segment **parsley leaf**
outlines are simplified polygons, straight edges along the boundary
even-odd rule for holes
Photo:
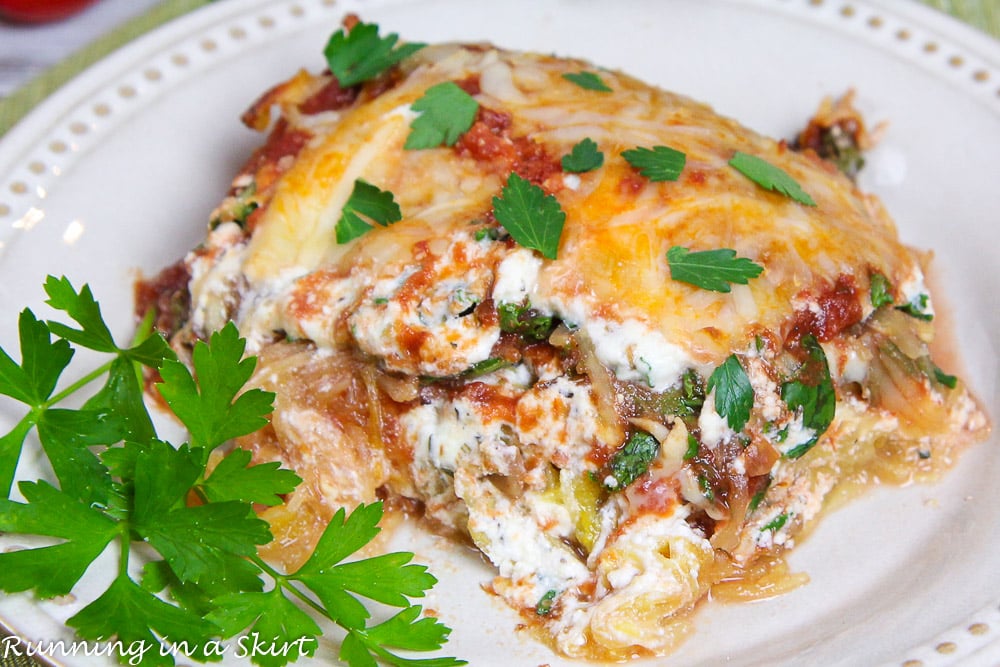
[[[648,470],[649,466],[659,453],[661,444],[651,434],[641,431],[635,431],[629,439],[612,457],[609,465],[610,469],[610,479],[605,479],[605,488],[612,491],[625,488]]]
[[[405,552],[387,554],[353,562],[343,563],[343,559],[358,548],[347,551],[354,545],[367,543],[379,532],[378,523],[382,515],[381,502],[359,507],[345,521],[343,508],[332,519],[310,559],[290,578],[303,582],[323,600],[339,598],[344,593],[354,593],[392,606],[403,607],[409,606],[408,597],[421,597],[436,583],[436,579],[426,572],[426,567],[408,564],[414,554]]]
[[[763,501],[771,484],[770,476],[769,475],[763,487],[754,494],[747,508],[746,514],[747,516],[757,510],[757,509]]]
[[[98,511],[43,481],[35,482],[20,482],[19,488],[27,503],[20,503],[5,499],[0,500],[0,531],[12,533],[41,535],[67,540],[55,545],[0,553],[0,588],[9,592],[18,592],[33,589],[39,597],[44,598],[68,594],[90,565],[104,550],[119,531],[117,525]]]
[[[883,274],[875,272],[870,276],[870,297],[873,308],[878,308],[887,305],[891,305],[895,302],[892,293],[892,287],[888,279]]]
[[[715,369],[709,378],[707,388],[709,392],[715,390],[715,408],[719,415],[723,416],[734,431],[741,432],[749,419],[755,396],[754,390],[742,365],[735,354],[731,354],[723,363]]]
[[[736,251],[731,249],[720,249],[692,252],[686,247],[674,246],[667,251],[667,259],[672,279],[716,292],[727,293],[731,291],[730,283],[748,284],[749,279],[758,277],[763,271],[763,267],[746,258],[736,258]]]
[[[699,441],[692,435],[689,433],[687,437],[688,447],[682,459],[686,461],[696,458],[698,454],[700,445]]]
[[[932,312],[928,312],[929,302],[929,296],[924,293],[920,293],[909,302],[895,308],[915,318],[926,321],[932,321],[934,316]]]
[[[554,195],[547,195],[542,188],[531,183],[515,173],[511,173],[500,197],[494,197],[492,202],[496,219],[522,247],[539,250],[543,256],[549,259],[556,259],[560,239],[566,216]]]
[[[0,349],[0,393],[31,406],[36,406],[47,400],[52,393],[61,374],[70,362],[74,354],[68,342],[64,340],[52,341],[48,326],[38,320],[30,310],[26,309],[19,316],[18,324],[22,363],[18,364],[4,351]]]
[[[156,387],[172,410],[183,422],[190,432],[192,445],[210,450],[233,438],[254,432],[267,424],[266,417],[272,410],[273,393],[253,389],[240,394],[242,388],[252,374],[256,363],[254,359],[242,359],[245,344],[231,321],[223,329],[212,334],[209,345],[202,341],[196,342],[192,355],[197,382],[185,365],[175,360],[166,360],[159,370],[164,381]]]
[[[807,360],[798,370],[794,378],[782,384],[781,397],[793,412],[801,410],[803,427],[813,431],[812,437],[806,442],[797,445],[785,454],[788,458],[798,458],[811,449],[833,421],[836,405],[836,397],[826,357],[822,347],[812,335],[802,336],[801,344],[807,354]]]
[[[599,150],[596,142],[589,138],[585,138],[573,146],[570,153],[562,157],[561,161],[561,165],[564,171],[575,173],[580,173],[595,170],[603,165],[604,157],[603,153]]]
[[[621,152],[622,157],[643,176],[653,182],[672,181],[678,181],[686,163],[686,155],[681,151],[662,145],[658,145],[651,148],[639,147]]]
[[[268,506],[274,506],[282,503],[281,495],[291,493],[302,480],[293,471],[280,468],[280,462],[271,462],[249,466],[251,459],[251,453],[245,449],[235,448],[217,464],[209,477],[201,486],[204,495],[212,502],[219,502],[229,500],[257,503]]]
[[[715,500],[715,494],[711,482],[706,475],[698,475],[697,480],[698,486],[706,500],[713,503]]]
[[[122,437],[120,423],[113,414],[104,411],[84,410],[72,410],[53,408],[42,411],[36,426],[39,439],[63,491],[87,504],[94,503],[107,504],[111,490],[111,480],[105,468],[89,446],[114,444]]]
[[[411,122],[411,131],[404,145],[404,149],[411,150],[434,148],[442,145],[453,146],[458,140],[474,123],[479,107],[478,102],[454,82],[438,83],[430,88],[410,106],[412,110],[421,114]]]
[[[582,88],[593,91],[602,92],[612,92],[612,88],[607,85],[597,73],[589,71],[581,71],[576,73],[564,73],[562,77]]]
[[[378,527],[383,511],[381,503],[377,502],[367,505],[360,505],[348,516],[343,508],[339,509],[329,523],[308,561],[297,571],[301,573],[318,573],[340,562],[372,540],[382,530]]]
[[[554,321],[552,316],[543,314],[533,308],[529,304],[501,303],[497,309],[499,317],[501,331],[517,334],[531,340],[545,340],[552,330]]]
[[[948,374],[935,365],[932,370],[934,378],[937,382],[945,386],[950,389],[955,389],[957,385],[958,380],[957,376]]]
[[[550,589],[540,598],[535,608],[536,614],[541,616],[545,616],[551,613],[554,601],[557,595],[557,591],[553,589]]]
[[[309,560],[286,579],[303,583],[319,598],[331,613],[331,617],[350,632],[342,645],[341,656],[351,665],[373,665],[377,657],[392,665],[448,666],[466,664],[453,658],[410,660],[399,657],[386,650],[386,646],[422,651],[437,650],[451,631],[433,618],[416,619],[421,610],[419,606],[411,606],[408,598],[423,596],[437,581],[423,566],[410,564],[413,554],[404,552],[388,554],[358,561],[342,562],[357,546],[367,543],[379,532],[378,523],[382,516],[382,504],[377,502],[367,506],[361,505],[348,516],[343,509],[339,510],[328,525]],[[371,627],[364,626],[370,614],[354,595],[358,595],[392,606],[402,607],[403,611],[381,624]]]
[[[124,574],[120,574],[104,593],[67,621],[68,626],[76,628],[80,637],[94,641],[116,638],[130,651],[146,650],[143,664],[172,665],[173,660],[168,651],[160,649],[161,643],[157,636],[168,638],[176,646],[188,646],[192,651],[192,657],[207,659],[202,650],[209,640],[218,630],[212,623],[188,610],[171,605],[144,590]],[[129,657],[128,653],[119,655],[119,661],[126,662]]]
[[[761,532],[767,531],[776,532],[782,528],[787,522],[790,516],[786,513],[782,513],[760,528]]]
[[[49,322],[49,327],[53,333],[73,343],[101,352],[115,352],[117,347],[109,330],[102,317],[99,306],[94,298],[89,285],[84,285],[78,294],[67,278],[56,278],[50,275],[45,282],[45,290],[49,297],[46,303],[55,308],[65,312],[81,326],[77,329],[57,322]]]
[[[132,362],[124,356],[120,356],[111,362],[108,372],[108,378],[104,386],[85,403],[84,407],[93,411],[113,414],[117,423],[121,430],[120,439],[136,442],[141,442],[151,439],[155,436],[155,431],[142,397],[143,389]]]
[[[351,194],[343,208],[335,229],[337,244],[343,244],[363,235],[373,228],[362,216],[382,226],[387,226],[402,219],[401,211],[391,192],[383,190],[361,179],[357,179]]]
[[[312,618],[285,596],[279,587],[266,592],[245,592],[225,595],[212,601],[216,608],[207,618],[219,626],[227,636],[236,634],[249,627],[251,631],[239,641],[247,653],[254,653],[252,660],[256,664],[266,667],[280,667],[303,656],[313,656],[318,646],[317,638],[323,631]],[[271,646],[282,646],[290,648],[285,654],[271,655],[265,650],[253,651],[254,645],[265,649]]]
[[[340,86],[347,88],[374,78],[425,46],[423,43],[409,43],[396,47],[398,36],[395,32],[380,38],[378,25],[359,22],[348,32],[342,29],[333,34],[324,49],[324,53],[331,72],[335,75]]]
[[[431,616],[416,620],[423,608],[419,606],[412,606],[403,610],[384,622],[367,630],[367,638],[376,642],[380,645],[415,651],[427,651],[436,649],[446,640],[451,631]],[[457,665],[465,663],[451,658],[410,661],[396,657],[395,661],[389,660],[390,664]]]
[[[34,424],[33,415],[29,413],[9,432],[0,439],[0,489],[5,497],[9,496],[23,445]]]
[[[728,164],[762,188],[779,193],[807,206],[816,206],[816,203],[787,172],[758,157],[737,151]]]
[[[705,389],[703,380],[695,369],[687,369],[677,384],[661,393],[656,402],[657,408],[661,414],[682,417],[691,429],[705,400]]]

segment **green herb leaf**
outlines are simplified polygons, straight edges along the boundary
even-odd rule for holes
[[[614,481],[606,479],[604,483],[606,488],[611,491],[624,489],[648,470],[649,466],[659,453],[661,444],[651,435],[642,431],[635,431],[622,448],[616,451],[610,462],[610,476]]]
[[[411,564],[413,554],[403,552],[343,563],[343,559],[375,536],[382,513],[381,502],[366,506],[362,505],[348,516],[340,509],[328,525],[310,559],[288,578],[305,585],[320,599],[336,621],[349,630],[349,636],[342,645],[341,656],[352,664],[370,664],[374,656],[392,665],[458,665],[466,663],[450,658],[415,660],[405,659],[388,652],[385,646],[421,651],[435,650],[441,647],[450,630],[433,619],[416,620],[421,607],[411,605],[409,598],[422,597],[437,581],[423,566]],[[362,596],[391,606],[404,607],[403,611],[381,624],[366,629],[365,624],[370,615],[354,595]]]
[[[120,356],[111,362],[106,383],[96,394],[84,404],[85,409],[113,414],[121,431],[118,439],[136,442],[142,442],[155,438],[155,431],[147,409],[143,400],[143,389],[135,370],[134,363],[124,356]]]
[[[757,510],[757,509],[763,501],[770,486],[770,477],[768,477],[767,482],[763,488],[762,488],[754,494],[747,508],[746,514],[748,515]]]
[[[383,623],[365,630],[349,629],[349,636],[342,645],[341,658],[348,661],[350,667],[376,665],[375,657],[392,667],[458,667],[468,663],[451,657],[418,659],[406,658],[385,650],[387,646],[406,650],[425,651],[439,649],[450,633],[449,629],[434,618],[417,618],[422,610],[418,605],[403,610]]]
[[[499,317],[501,331],[517,334],[531,340],[543,340],[547,338],[553,329],[554,321],[552,316],[543,314],[533,308],[528,304],[501,303],[497,309]]]
[[[259,592],[263,590],[263,582],[260,569],[247,558],[231,556],[220,559],[221,566],[206,576],[201,577],[197,583],[181,581],[167,562],[162,560],[149,562],[143,568],[141,583],[143,589],[152,593],[167,592],[172,601],[204,618],[216,608],[212,600],[231,594],[237,594],[243,592]]]
[[[783,400],[794,413],[801,410],[803,427],[813,430],[814,434],[808,441],[797,445],[785,454],[788,458],[798,458],[811,449],[833,421],[836,405],[836,397],[826,357],[822,347],[812,335],[805,335],[800,342],[807,354],[807,360],[797,372],[796,377],[782,385],[781,394]]]
[[[301,481],[300,477],[290,470],[280,468],[280,462],[271,462],[249,466],[251,459],[251,452],[237,447],[219,462],[201,488],[207,498],[214,503],[232,500],[271,506],[279,505],[283,502],[281,496],[292,492]]]
[[[651,148],[639,147],[621,152],[622,157],[643,176],[653,182],[670,181],[677,181],[686,164],[686,155],[681,151],[662,145],[658,145]]]
[[[104,593],[67,621],[68,626],[75,628],[82,638],[97,641],[115,638],[121,641],[123,646],[137,652],[145,648],[144,665],[172,665],[174,661],[158,637],[166,637],[176,646],[186,645],[193,650],[193,657],[205,660],[204,647],[218,630],[213,624],[191,612],[164,602],[140,587],[125,575],[120,575]],[[127,663],[129,655],[119,655],[119,661]]]
[[[466,380],[485,376],[513,365],[511,362],[501,357],[491,357],[475,363],[460,374],[460,377]]]
[[[341,649],[339,655],[340,660],[348,665],[348,667],[378,667],[378,663],[370,652],[368,648],[358,636],[352,633],[348,633],[341,645]]]
[[[338,244],[344,244],[366,233],[373,228],[366,219],[382,226],[387,226],[402,219],[401,211],[391,192],[381,190],[377,187],[361,179],[356,179],[351,195],[344,206],[335,228],[336,240]]]
[[[789,518],[789,514],[783,513],[775,517],[772,521],[761,527],[761,532],[767,531],[776,532],[782,528],[787,522]]]
[[[895,308],[911,316],[924,321],[929,321],[933,320],[933,313],[927,311],[929,304],[929,296],[923,293],[919,293],[909,302]]]
[[[892,293],[892,287],[888,279],[883,274],[875,272],[870,276],[870,297],[873,308],[878,308],[887,305],[891,305],[895,302]]]
[[[272,655],[260,650],[252,657],[252,663],[267,667],[281,667],[303,656],[313,656],[318,646],[316,638],[323,631],[310,616],[282,594],[281,588],[265,592],[247,592],[223,596],[214,601],[217,609],[207,618],[221,627],[226,635],[233,635],[249,627],[250,631],[242,640],[246,652],[253,653],[254,641],[259,647],[286,646],[290,649],[284,654]]]
[[[312,556],[292,577],[305,583],[323,599],[331,592],[337,593],[349,591],[389,605],[404,607],[409,605],[408,597],[421,597],[436,583],[436,579],[426,572],[425,566],[407,564],[412,560],[413,553],[398,552],[342,564],[343,558],[357,550],[354,546],[367,544],[379,531],[378,522],[382,515],[381,502],[359,507],[345,521],[343,509],[338,511],[324,532]]]
[[[33,590],[41,599],[68,594],[90,565],[103,551],[118,532],[116,524],[108,519],[103,514],[43,481],[19,483],[19,488],[27,502],[23,504],[0,498],[0,531],[12,533],[40,535],[58,538],[66,541],[51,546],[0,553],[0,589],[10,592]]]
[[[248,505],[238,502],[213,502],[208,504],[177,508],[151,521],[135,524],[136,531],[163,556],[182,582],[198,582],[206,575],[210,576],[223,567],[228,555],[247,556],[256,555],[256,546],[270,542],[272,537],[266,522],[252,515]]]
[[[603,153],[599,150],[596,142],[589,138],[585,138],[573,146],[570,153],[562,157],[561,161],[561,165],[564,171],[575,173],[581,173],[595,170],[603,165],[604,157]]]
[[[42,413],[37,424],[38,435],[44,450],[63,491],[86,504],[107,504],[112,484],[106,469],[97,457],[89,448],[96,445],[106,445],[114,443],[121,439],[122,432],[121,423],[114,415],[104,411],[84,410],[79,411],[53,408]]]
[[[26,309],[20,313],[18,323],[22,364],[18,364],[4,351],[0,349],[0,393],[32,406],[38,406],[50,396],[62,372],[68,365],[73,356],[73,351],[66,340],[51,341],[48,325],[36,319],[30,310]]]
[[[602,92],[612,92],[612,88],[607,85],[597,73],[589,71],[581,71],[576,73],[564,73],[562,77],[582,88],[593,91]]]
[[[103,319],[99,307],[88,285],[84,285],[78,294],[68,279],[48,276],[45,285],[45,290],[49,297],[46,303],[56,309],[64,311],[82,327],[78,330],[56,322],[49,322],[49,328],[56,334],[65,339],[88,348],[104,352],[113,352],[117,349],[113,337]]]
[[[659,412],[664,415],[681,417],[686,422],[698,416],[705,399],[705,388],[703,380],[696,370],[688,369],[683,375],[679,383],[663,392],[657,400],[657,407]]]
[[[323,51],[331,71],[337,78],[339,85],[345,88],[373,79],[401,61],[424,47],[423,43],[412,43],[396,46],[399,37],[395,32],[380,38],[378,25],[359,22],[348,32],[342,29],[334,33]]]
[[[764,189],[779,193],[807,206],[816,206],[816,203],[787,172],[758,157],[741,152],[737,152],[728,163],[746,177]]]
[[[557,590],[548,590],[536,604],[536,614],[543,616],[547,615],[551,612],[554,600],[557,594]]]
[[[698,454],[700,445],[698,440],[693,435],[689,434],[687,435],[688,446],[683,458],[685,461],[694,459]]]
[[[343,508],[338,509],[324,531],[307,562],[298,570],[298,574],[317,574],[339,563],[371,541],[381,530],[378,525],[383,515],[383,507],[381,501],[366,505],[360,505],[348,515]]]
[[[537,250],[548,259],[556,259],[560,239],[565,219],[565,214],[554,196],[545,194],[544,190],[516,174],[511,173],[500,197],[493,197],[493,203],[495,217],[521,246]]]
[[[935,365],[933,368],[933,375],[935,380],[939,383],[951,389],[956,388],[958,380],[957,376],[948,374]]]
[[[246,345],[231,321],[221,330],[212,334],[209,345],[200,340],[195,345],[192,356],[197,383],[186,366],[176,361],[166,361],[161,368],[163,383],[155,385],[173,411],[189,430],[192,445],[209,451],[233,438],[254,432],[267,424],[266,416],[272,411],[273,394],[256,388],[240,393],[252,374],[256,363],[255,359],[241,359]]]
[[[754,400],[754,390],[742,365],[735,354],[731,354],[710,376],[707,385],[708,392],[715,390],[715,408],[719,415],[725,418],[730,428],[737,432],[741,432],[749,419]]]
[[[703,475],[698,475],[697,481],[700,489],[704,497],[710,502],[714,502],[715,496],[713,488],[707,476]]]
[[[735,249],[720,249],[692,252],[686,247],[674,246],[667,251],[667,259],[672,279],[706,289],[723,293],[731,292],[731,283],[748,284],[749,279],[758,277],[763,271],[763,267],[746,258],[737,258]]]
[[[492,241],[498,240],[500,236],[500,230],[495,227],[485,227],[477,230],[474,234],[474,240],[479,241],[487,240]]]
[[[427,90],[424,95],[412,104],[411,109],[421,114],[411,122],[411,130],[404,145],[404,149],[413,150],[434,148],[442,145],[453,146],[463,134],[469,130],[475,121],[479,106],[476,100],[455,83],[450,81],[434,85]]]
[[[201,462],[203,458],[200,450],[193,451],[186,446],[175,448],[168,443],[156,440],[122,449],[129,454],[127,463],[118,466],[118,470],[129,475],[135,483],[132,518],[138,524],[153,524],[163,515],[176,507],[183,506],[188,492],[198,479],[204,468]]]
[[[23,445],[34,424],[34,416],[29,413],[9,432],[0,439],[0,490],[5,498],[9,497]]]
[[[417,620],[423,608],[419,606],[411,606],[398,613],[386,621],[367,630],[368,639],[376,641],[379,645],[414,651],[429,651],[439,649],[450,633],[449,629],[430,616]],[[464,661],[456,661],[451,658],[446,658],[444,663],[435,663],[454,665],[465,664]],[[417,663],[426,665],[432,662],[429,660],[424,660]]]

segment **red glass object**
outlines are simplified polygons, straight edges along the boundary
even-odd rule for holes
[[[10,21],[28,23],[39,23],[63,19],[75,13],[96,2],[96,0],[0,0],[0,18]]]

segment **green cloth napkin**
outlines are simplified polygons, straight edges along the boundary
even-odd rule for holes
[[[0,135],[6,132],[22,117],[60,86],[90,65],[139,36],[178,16],[208,4],[214,0],[165,0],[150,11],[124,24],[81,50],[66,60],[54,66],[8,97],[0,101]],[[980,29],[996,38],[1000,38],[1000,0],[920,0],[927,5],[948,13]]]

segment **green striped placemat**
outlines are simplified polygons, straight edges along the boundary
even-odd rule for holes
[[[212,2],[214,0],[165,0],[150,11],[122,25],[47,71],[0,102],[0,135],[6,132],[23,116],[52,92],[88,66],[139,36],[176,17]],[[974,26],[995,37],[1000,38],[1000,0],[920,0],[927,5],[948,13]]]

